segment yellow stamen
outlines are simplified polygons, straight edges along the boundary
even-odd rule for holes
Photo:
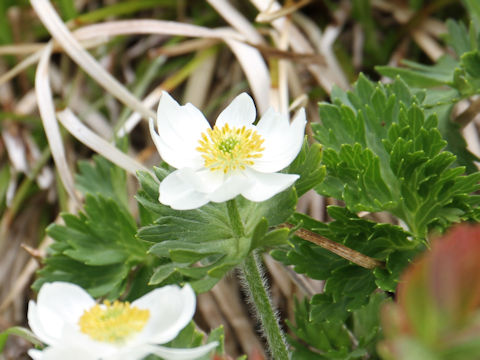
[[[122,343],[130,336],[141,331],[147,322],[150,316],[149,310],[130,306],[130,303],[116,301],[112,304],[111,302],[106,300],[102,305],[97,304],[84,312],[78,322],[81,332],[90,336],[92,339],[103,342],[116,343]]]
[[[226,123],[222,128],[214,127],[214,129],[208,129],[206,133],[202,133],[199,142],[200,146],[195,149],[201,153],[204,160],[204,166],[208,168],[212,171],[221,170],[226,174],[230,171],[239,169],[244,170],[246,166],[250,166],[254,164],[254,159],[260,158],[264,149],[262,146],[264,140],[255,130],[249,129],[247,130],[245,126],[241,128],[231,128]]]

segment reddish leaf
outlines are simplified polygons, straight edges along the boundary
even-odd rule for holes
[[[460,330],[471,318],[472,313],[480,307],[480,226],[466,225],[461,225],[456,227],[445,236],[437,239],[433,242],[432,250],[426,253],[406,270],[401,279],[398,291],[398,304],[400,308],[400,312],[405,318],[404,331],[418,336],[428,343],[435,341],[442,334],[456,330]]]

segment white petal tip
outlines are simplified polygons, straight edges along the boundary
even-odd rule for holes
[[[152,118],[150,118],[149,121],[149,127],[150,133],[152,137],[157,136],[158,136],[158,135],[155,129],[154,119]]]
[[[307,123],[306,116],[306,112],[304,108],[303,107],[299,109],[294,116],[293,122],[299,121],[304,123],[305,124]]]

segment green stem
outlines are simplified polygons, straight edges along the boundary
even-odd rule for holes
[[[244,262],[243,269],[244,276],[260,319],[271,351],[272,358],[276,360],[288,360],[289,356],[283,333],[280,327],[265,286],[264,279],[262,275],[262,271],[261,258],[257,251],[255,251],[248,255]]]
[[[289,360],[289,355],[282,330],[281,330],[270,299],[262,273],[261,259],[258,253],[254,251],[247,256],[244,262],[242,269],[251,298],[260,319],[271,353],[273,359],[278,360]],[[226,203],[231,225],[236,237],[240,238],[244,236],[244,229],[235,200],[231,200]]]

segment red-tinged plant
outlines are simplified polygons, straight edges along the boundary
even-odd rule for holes
[[[445,236],[434,241],[431,249],[407,269],[399,282],[397,303],[388,305],[383,309],[382,318],[386,339],[378,348],[385,359],[456,359],[478,359],[480,352],[480,226],[462,225],[456,227]]]

